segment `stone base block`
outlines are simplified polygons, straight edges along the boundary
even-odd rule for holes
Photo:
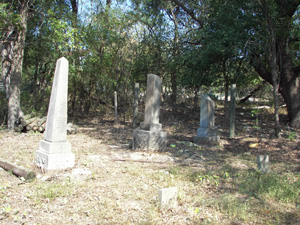
[[[67,153],[71,153],[71,144],[68,142],[51,142],[43,140],[42,139],[39,143],[39,150],[44,152],[47,153],[56,154]]]
[[[200,137],[212,137],[217,136],[217,128],[207,128],[199,127],[197,130],[197,136]]]
[[[163,131],[154,131],[138,130],[134,130],[133,137],[133,144],[132,149],[135,150],[140,150],[153,151],[162,150],[166,147],[167,137],[167,133]]]
[[[193,141],[195,144],[204,145],[214,146],[215,145],[219,145],[220,139],[220,137],[218,136],[205,137],[201,137],[195,136],[193,140]]]
[[[71,144],[67,142],[57,142],[53,143],[45,141],[40,141],[39,145],[39,149],[36,152],[35,164],[40,168],[46,170],[46,171],[51,170],[59,170],[63,169],[72,168],[75,164],[75,156],[71,151]]]

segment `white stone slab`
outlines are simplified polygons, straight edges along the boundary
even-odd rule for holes
[[[160,189],[158,195],[160,205],[163,207],[169,206],[170,207],[176,207],[177,205],[178,189],[175,187],[170,187],[172,188],[168,188]]]

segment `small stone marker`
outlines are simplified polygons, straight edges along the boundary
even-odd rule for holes
[[[217,134],[217,129],[215,126],[215,105],[212,99],[207,95],[202,95],[201,97],[200,118],[200,126],[197,130],[197,136],[194,137],[194,143],[198,144],[209,145],[218,145],[220,140],[220,138]]]
[[[177,205],[178,189],[175,187],[170,187],[172,188],[168,188],[160,189],[158,194],[159,202],[162,208],[163,207],[176,207]]]
[[[162,125],[159,121],[160,106],[161,92],[161,78],[158,76],[153,74],[149,74],[147,78],[147,87],[146,96],[145,113],[144,122],[140,122],[140,129],[134,130],[133,137],[133,147],[132,145],[133,150],[161,150],[165,148],[166,144],[167,137],[167,133],[161,130],[162,129]]]
[[[257,163],[258,171],[259,171],[265,174],[269,172],[269,156],[267,155],[258,155],[257,158]]]
[[[36,152],[36,157],[35,162],[38,167],[45,171],[50,170],[64,169],[73,167],[75,163],[75,155],[71,151],[71,144],[67,140],[67,108],[68,86],[68,60],[63,57],[57,61],[53,84],[51,94],[47,117],[45,134],[44,135],[44,140],[40,141],[39,148]]]

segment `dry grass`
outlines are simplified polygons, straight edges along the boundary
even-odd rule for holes
[[[0,130],[0,157],[28,168],[38,173],[38,179],[28,184],[4,170],[0,170],[0,224],[163,224],[300,224],[300,204],[299,195],[286,202],[267,193],[271,192],[260,189],[254,190],[250,188],[254,183],[260,181],[255,177],[260,176],[256,171],[256,154],[270,154],[272,174],[275,180],[279,177],[290,181],[291,185],[299,185],[299,132],[295,131],[295,138],[276,140],[270,139],[270,130],[262,129],[253,136],[252,119],[244,124],[242,120],[237,128],[240,133],[235,139],[228,139],[226,132],[221,133],[222,141],[222,146],[212,148],[196,146],[190,142],[191,138],[196,133],[198,114],[185,120],[181,120],[179,116],[174,116],[171,121],[163,125],[163,129],[168,131],[169,144],[164,152],[156,153],[132,152],[128,147],[132,135],[131,124],[114,125],[109,119],[90,119],[79,124],[79,133],[75,135],[69,135],[68,140],[72,145],[72,151],[76,156],[76,166],[71,170],[40,174],[33,162],[39,141],[43,139],[43,135],[34,133],[22,134],[8,133],[4,130]],[[179,190],[178,199],[178,206],[174,208],[160,208],[158,201],[158,189],[176,186]],[[249,148],[249,143],[259,143],[257,148]],[[79,175],[73,174],[77,170],[83,171]],[[261,134],[269,134],[260,138]],[[252,179],[252,183],[246,181]]]

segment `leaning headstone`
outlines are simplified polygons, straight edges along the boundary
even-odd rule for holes
[[[217,129],[215,126],[215,105],[212,99],[207,95],[203,95],[201,96],[200,117],[200,126],[197,130],[197,136],[194,137],[194,143],[204,145],[218,145],[220,140],[220,138],[217,134]]]
[[[259,171],[265,174],[269,172],[269,156],[267,155],[258,155],[257,158],[257,163],[258,171]]]
[[[178,190],[176,187],[170,187],[172,188],[168,188],[160,189],[158,194],[159,202],[161,207],[175,207],[177,206],[177,202]]]
[[[36,157],[35,162],[38,167],[45,171],[52,170],[65,169],[73,167],[75,163],[75,155],[71,151],[71,144],[67,140],[67,108],[68,86],[68,60],[63,57],[57,61],[53,84],[51,94],[47,117],[46,125],[46,129],[44,135],[44,140],[40,141],[39,148],[36,152]]]
[[[166,144],[167,137],[167,133],[162,130],[162,125],[159,121],[160,106],[161,94],[161,82],[162,84],[161,78],[153,74],[149,74],[147,78],[146,102],[145,107],[145,113],[144,122],[140,122],[140,128],[133,131],[133,144],[132,146],[133,150],[161,150],[165,148]]]

